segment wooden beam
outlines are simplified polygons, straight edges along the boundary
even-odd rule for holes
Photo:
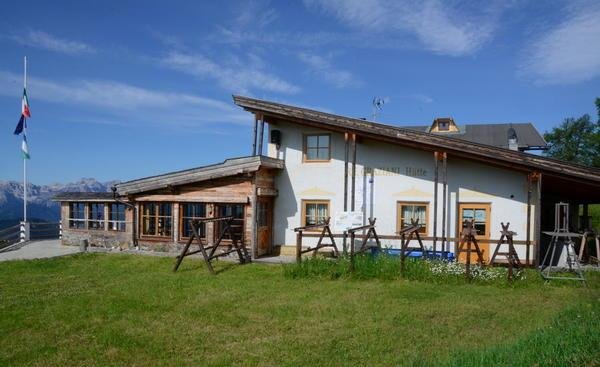
[[[356,170],[356,155],[357,153],[356,134],[352,134],[352,151],[353,155],[352,160],[352,171],[351,192],[351,211],[355,211],[355,192]]]
[[[538,194],[536,206],[536,217],[535,222],[536,230],[535,234],[536,250],[535,266],[538,267],[540,266],[541,256],[541,222],[542,200],[542,173],[538,173],[537,182],[537,194]]]
[[[446,251],[446,227],[447,217],[446,219],[447,212],[446,208],[447,204],[447,156],[446,152],[442,152],[442,171],[443,191],[442,198],[443,202],[442,209],[442,238],[441,251]]]
[[[345,146],[344,171],[344,211],[348,211],[348,172],[349,150],[349,133],[345,132],[344,134]]]
[[[260,132],[258,146],[258,155],[263,155],[263,149],[264,131],[264,125],[265,123],[263,118],[261,118],[260,123]]]
[[[437,150],[434,153],[434,207],[433,230],[433,234],[434,236],[433,245],[434,254],[437,248],[437,219],[438,197],[438,188],[439,176],[438,178],[439,172],[439,158]]]
[[[254,122],[253,137],[252,152],[252,156],[255,156],[256,154],[256,144],[257,136],[258,118],[258,113],[255,113],[254,116]]]

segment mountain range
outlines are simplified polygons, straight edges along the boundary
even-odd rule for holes
[[[111,192],[111,187],[119,181],[100,182],[92,178],[84,178],[77,182],[62,184],[58,183],[46,185],[36,185],[31,183],[27,183],[28,204],[27,208],[29,221],[57,222],[60,218],[60,212],[59,203],[51,201],[52,197],[58,193],[63,192]],[[22,219],[23,211],[23,184],[20,182],[0,180],[0,229],[17,224]]]

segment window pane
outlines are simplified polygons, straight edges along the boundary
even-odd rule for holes
[[[474,218],[474,210],[472,209],[463,209],[463,213],[462,216],[464,220],[470,220]]]
[[[306,147],[309,148],[317,148],[318,146],[318,136],[314,135],[311,135],[306,137]]]
[[[319,148],[318,151],[317,156],[318,154],[318,159],[323,160],[329,160],[329,148]]]
[[[145,235],[154,235],[156,234],[154,218],[152,217],[145,217],[143,220],[143,232],[141,232]]]
[[[486,225],[482,223],[475,223],[475,225],[474,226],[477,231],[477,235],[486,235]]]
[[[171,214],[171,204],[166,203],[162,203],[160,204],[159,205],[159,211],[158,215],[161,216],[170,216]]]
[[[485,222],[486,220],[486,210],[484,209],[475,209],[475,220],[478,221]]]
[[[206,217],[206,203],[186,203],[181,206],[182,218],[182,232],[181,237],[190,237],[193,233],[192,226],[190,222],[193,219],[200,219]],[[205,223],[201,223],[199,230],[199,235],[204,238],[206,237],[205,227],[206,227]]]
[[[145,203],[143,206],[143,215],[155,215],[156,208],[155,204],[151,203]]]
[[[318,137],[318,142],[319,148],[324,148],[322,147],[328,148],[329,146],[329,135],[322,135]]]
[[[309,160],[315,160],[319,159],[318,154],[319,154],[319,150],[315,148],[308,148],[306,152],[306,159]]]

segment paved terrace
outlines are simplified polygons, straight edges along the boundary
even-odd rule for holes
[[[28,260],[35,259],[50,258],[74,254],[82,251],[78,246],[63,246],[58,239],[51,240],[33,241],[15,250],[0,252],[0,261],[19,260]],[[121,251],[95,247],[89,247],[88,252],[116,253],[123,254],[132,254],[153,256],[175,257],[180,253],[168,252],[155,252],[136,250],[125,250]],[[258,263],[287,263],[295,261],[295,257],[285,256],[276,256],[272,257],[265,257],[253,260]],[[200,255],[193,255],[192,257],[200,258]],[[227,261],[227,258],[221,258],[222,260]]]
[[[26,260],[44,258],[49,258],[68,255],[80,252],[79,247],[71,246],[63,246],[57,238],[52,240],[44,240],[31,242],[17,249],[10,251],[0,252],[0,261],[17,260]]]

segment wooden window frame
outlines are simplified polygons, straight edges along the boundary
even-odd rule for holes
[[[247,204],[239,203],[214,203],[214,213],[215,217],[220,217],[219,211],[221,207],[230,206],[242,206],[243,211],[242,213],[242,217],[237,219],[242,221],[241,234],[241,243],[245,243],[246,235],[246,228],[247,222],[246,218],[247,210]],[[222,222],[214,222],[213,227],[213,239],[216,240],[220,235],[220,227]],[[221,243],[227,243],[232,240],[228,238],[224,238]]]
[[[332,138],[331,133],[304,133],[303,136],[303,163],[326,163],[331,161]],[[308,159],[307,153],[308,147],[308,138],[314,136],[328,136],[329,140],[328,151],[328,159]]]
[[[183,207],[190,204],[194,205],[201,204],[205,206],[205,214],[208,215],[208,203],[204,202],[184,202],[179,204],[179,215],[178,222],[179,222],[178,226],[179,240],[189,240],[190,237],[184,235],[183,225],[184,223],[184,218],[201,219],[209,217],[188,217],[184,216],[184,212]],[[207,231],[205,227],[203,239],[206,239]]]
[[[490,229],[492,204],[490,203],[484,203],[480,202],[476,203],[466,202],[458,202],[457,205],[457,212],[458,210],[457,216],[458,220],[457,225],[457,234],[462,232],[462,219],[461,207],[467,206],[470,209],[486,209],[487,213],[485,225],[486,225],[486,234],[479,234],[475,237],[478,239],[487,239],[491,238],[491,227]]]
[[[139,227],[140,238],[149,239],[156,239],[158,240],[171,239],[171,241],[174,237],[174,228],[173,217],[174,219],[173,202],[149,201],[140,203],[141,207],[139,211],[139,223],[140,229]],[[152,235],[148,235],[143,233],[144,219],[144,206],[149,204],[157,204],[155,205],[167,204],[171,206],[170,225],[171,230],[171,234],[167,236],[156,235],[156,234]],[[156,215],[154,215],[155,221],[155,228],[158,229],[158,218],[167,217],[165,216],[158,216],[158,210]]]
[[[71,230],[87,230],[87,211],[88,206],[86,202],[69,202],[68,215],[68,228]],[[76,205],[74,204],[80,205],[78,204],[83,205],[83,218],[74,218],[72,214],[73,214],[73,205]],[[80,228],[72,226],[72,222],[82,222],[84,227]]]
[[[331,215],[331,205],[330,200],[326,199],[301,199],[301,226],[303,227],[307,225],[306,222],[306,205],[309,204],[326,204],[327,206],[327,216],[330,217]],[[309,229],[305,231],[319,232],[321,229],[317,228],[315,229]]]
[[[425,214],[426,222],[424,227],[425,231],[419,233],[423,235],[429,236],[429,228],[430,222],[429,213],[429,209],[430,201],[397,201],[397,212],[396,229],[398,233],[402,228],[402,206],[404,205],[421,206],[425,206]],[[424,223],[419,223],[422,224]]]
[[[100,202],[90,202],[87,206],[88,218],[87,229],[97,231],[102,231],[106,230],[106,219],[105,215],[106,203]],[[99,212],[102,214],[102,219],[97,219],[92,217],[92,211],[94,206],[99,206],[101,205],[103,209]],[[99,228],[93,228],[91,223],[99,223]]]
[[[107,204],[108,206],[107,230],[115,232],[126,232],[127,228],[126,220],[127,216],[126,211],[127,211],[127,207],[125,204],[117,202],[111,202]],[[114,212],[112,208],[113,205],[116,205],[117,207],[122,206],[123,208],[123,220],[111,219]],[[111,228],[113,224],[117,228]],[[120,227],[121,223],[123,225],[121,230]],[[121,211],[117,210],[117,214]]]

